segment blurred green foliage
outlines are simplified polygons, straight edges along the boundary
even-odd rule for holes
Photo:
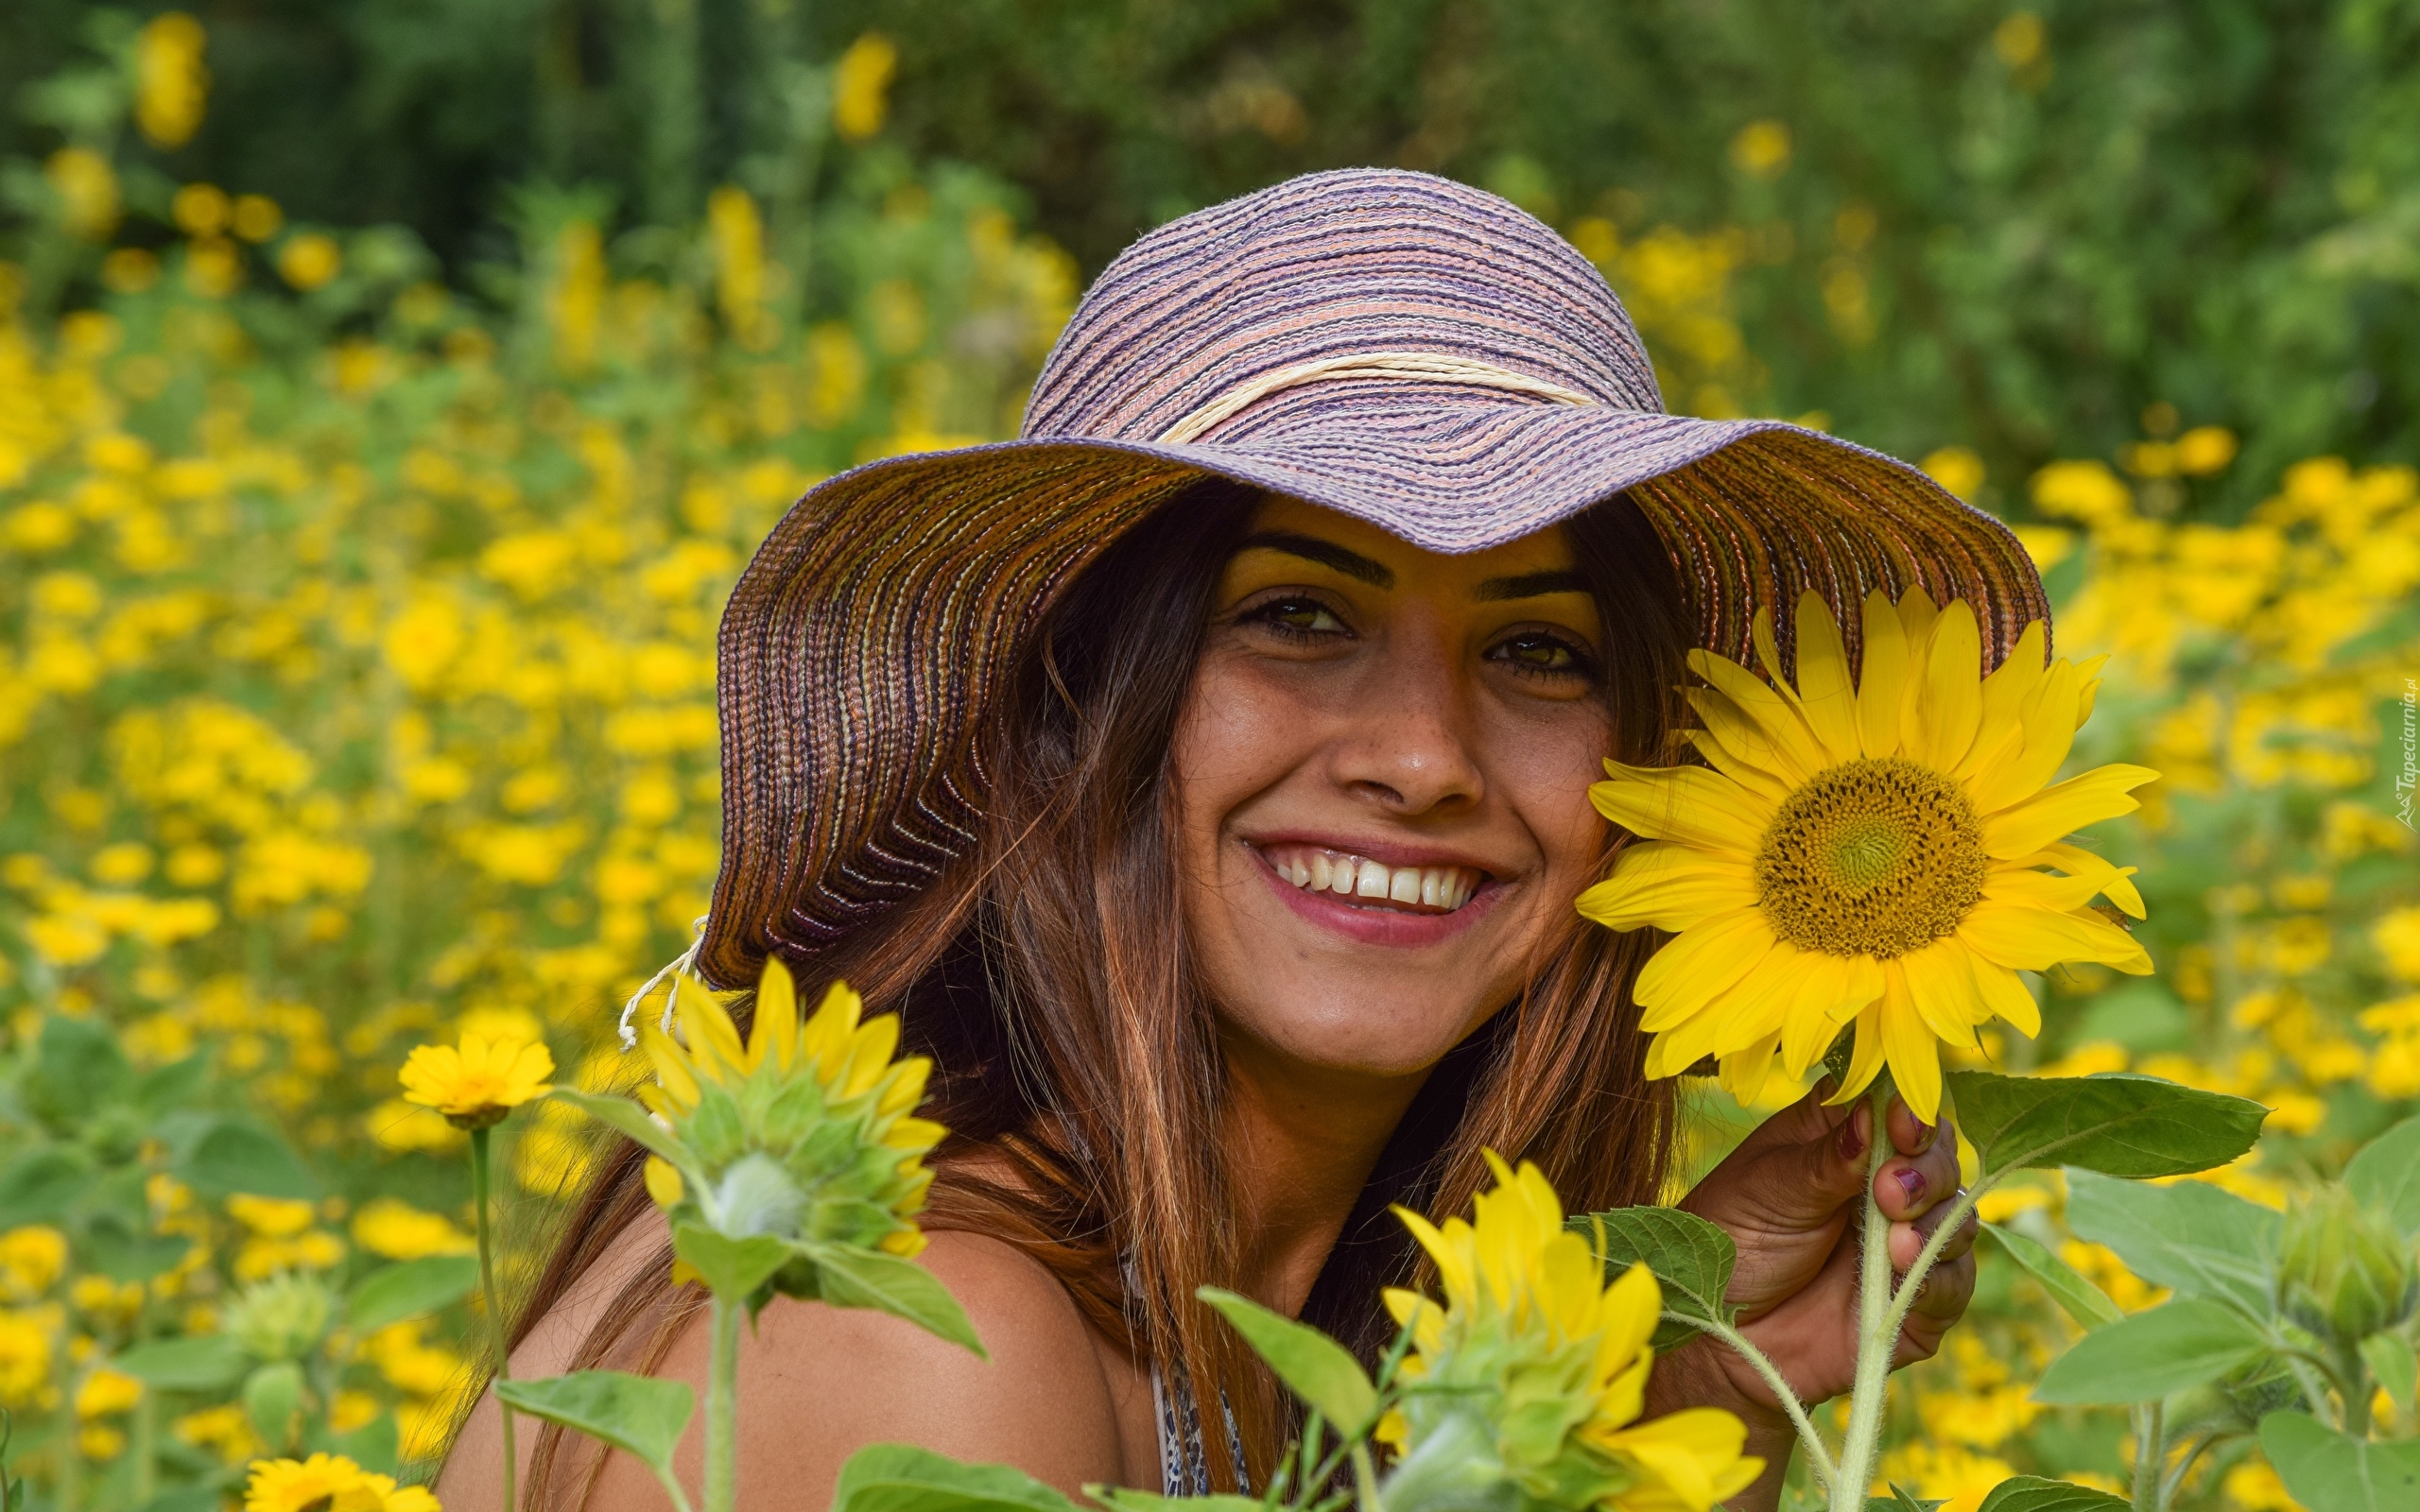
[[[1601,213],[1628,234],[1656,225],[1742,230],[1735,311],[1760,382],[1726,396],[1742,409],[1824,414],[1841,434],[1904,453],[1960,438],[1979,450],[1996,487],[2061,453],[2111,454],[2158,403],[2244,437],[2244,487],[2212,490],[2206,505],[2234,519],[2288,460],[2411,451],[2420,384],[2420,2],[2234,0],[2012,9],[1967,0],[1810,6],[1770,0],[1606,5],[1524,0],[212,0],[190,7],[209,28],[213,109],[192,144],[156,156],[163,170],[270,196],[304,221],[409,226],[460,282],[513,249],[514,206],[528,183],[596,185],[624,226],[690,224],[718,182],[749,188],[780,225],[828,146],[819,63],[877,26],[898,44],[896,104],[885,134],[912,156],[985,165],[1031,195],[1040,226],[1093,271],[1135,233],[1173,215],[1309,168],[1376,162],[1428,168],[1501,189],[1558,223]],[[22,108],[0,130],[0,152],[40,157],[61,140],[57,102],[20,87],[54,75],[111,16],[77,0],[15,0],[0,17],[0,89]]]

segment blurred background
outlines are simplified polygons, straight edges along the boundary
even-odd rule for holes
[[[722,593],[773,517],[816,479],[868,458],[1002,436],[1086,280],[1134,235],[1174,215],[1309,168],[1383,163],[1495,189],[1558,227],[1603,270],[1643,328],[1673,410],[1784,416],[1907,457],[2017,526],[2052,587],[2063,653],[2115,657],[2078,761],[2141,760],[2168,778],[2099,844],[2141,870],[2157,979],[2055,974],[2039,1040],[1988,1036],[1975,1055],[2007,1068],[2139,1069],[2270,1103],[2261,1149],[2208,1179],[2274,1206],[2411,1108],[2420,1089],[2420,873],[2410,818],[2420,606],[2420,3],[2407,0],[2060,5],[1310,0],[230,0],[172,10],[11,0],[0,18],[0,1396],[45,1507],[209,1506],[261,1450],[339,1443],[366,1462],[408,1467],[441,1444],[464,1370],[462,1305],[403,1318],[348,1300],[388,1268],[459,1254],[466,1193],[458,1133],[395,1101],[394,1068],[410,1045],[474,1026],[545,1039],[572,1079],[612,1081],[615,1007],[689,937],[717,864],[712,631]],[[2128,1453],[2122,1415],[2039,1408],[2025,1385],[2069,1334],[2037,1291],[1988,1259],[1975,1321],[1903,1397],[1893,1478],[1962,1509],[2012,1467],[2118,1484]],[[307,1361],[292,1412],[267,1418],[208,1371],[112,1377],[117,1350],[293,1313],[271,1286],[323,1292],[317,1328],[240,1331],[248,1371]],[[512,1136],[518,1268],[589,1167],[583,1131],[540,1111]],[[1991,1216],[2055,1246],[2133,1308],[2161,1295],[2064,1228],[2052,1180],[1997,1193]],[[2275,1478],[2242,1445],[2202,1462],[2183,1505],[2284,1508]],[[1759,1113],[1703,1097],[1698,1160]]]

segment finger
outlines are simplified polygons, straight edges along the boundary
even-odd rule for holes
[[[1894,1271],[1903,1273],[1914,1264],[1921,1251],[1952,1211],[1955,1188],[1939,1199],[1929,1202],[1926,1211],[1911,1221],[1894,1222],[1890,1229],[1889,1246]],[[1979,1227],[1971,1207],[1955,1229],[1945,1240],[1936,1261],[1942,1263],[1966,1254],[1971,1248]]]
[[[1916,1118],[1904,1101],[1894,1095],[1889,1106],[1889,1123],[1894,1148],[1899,1154],[1920,1155],[1941,1141],[1944,1131],[1941,1125],[1927,1125]]]
[[[1933,1357],[1949,1329],[1960,1319],[1972,1297],[1975,1271],[1972,1256],[1941,1267],[1929,1275],[1907,1318],[1893,1354],[1893,1368]]]
[[[1858,1199],[1866,1173],[1872,1117],[1868,1108],[1825,1109],[1812,1094],[1759,1128],[1683,1200],[1683,1208],[1730,1228],[1797,1230],[1820,1225]]]
[[[1935,1206],[1957,1189],[1961,1177],[1954,1140],[1944,1139],[1919,1154],[1893,1156],[1876,1174],[1875,1196],[1888,1217],[1895,1221],[1912,1221]]]

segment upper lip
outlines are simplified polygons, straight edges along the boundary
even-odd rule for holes
[[[1373,861],[1388,867],[1442,868],[1456,867],[1477,871],[1486,880],[1502,880],[1509,869],[1465,851],[1430,845],[1375,839],[1351,838],[1307,832],[1284,832],[1243,835],[1245,842],[1259,850],[1280,846],[1303,846]]]

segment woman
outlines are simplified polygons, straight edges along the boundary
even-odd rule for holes
[[[1420,174],[1356,170],[1304,178],[1177,221],[1136,243],[1093,288],[1039,378],[1019,442],[878,462],[820,486],[778,525],[735,589],[721,628],[726,852],[695,968],[713,986],[744,988],[775,952],[809,983],[844,975],[939,1063],[929,1114],[949,1125],[923,1261],[959,1296],[991,1351],[988,1365],[885,1316],[777,1300],[742,1353],[742,1493],[753,1505],[820,1505],[854,1449],[890,1439],[1016,1465],[1047,1481],[1202,1489],[1265,1474],[1288,1428],[1281,1394],[1192,1292],[1221,1283],[1377,1352],[1388,1339],[1377,1286],[1414,1276],[1412,1249],[1387,1205],[1466,1211],[1490,1149],[1539,1162],[1574,1211],[1658,1200],[1678,1125],[1670,1083],[1646,1083],[1629,983],[1653,942],[1582,926],[1571,905],[1618,845],[1582,797],[1604,757],[1675,761],[1673,692],[1688,644],[1743,655],[1749,612],[1812,588],[1847,606],[1874,587],[1972,601],[1995,662],[2044,609],[2038,581],[2009,534],[1901,465],[1792,426],[1666,417],[1638,338],[1597,270],[1547,229],[1498,198]],[[1685,1198],[1738,1241],[1734,1301],[1803,1399],[1832,1396],[1850,1381],[1855,1208],[1874,1137],[1894,1144],[1876,1181],[1904,1266],[1959,1179],[1952,1140],[1895,1108],[1886,1131],[1812,1096],[1771,1121]],[[525,1314],[513,1369],[531,1375],[605,1365],[703,1382],[707,1340],[692,1295],[669,1289],[667,1241],[624,1149],[591,1195]],[[1772,1506],[1790,1441],[1778,1403],[1728,1352],[1690,1345],[1658,1363],[1650,1410],[1712,1403],[1740,1414],[1770,1470],[1738,1504]],[[638,1467],[547,1431],[520,1438],[533,1504],[651,1510],[661,1495]],[[455,1512],[492,1505],[499,1441],[491,1401],[468,1424],[441,1488]],[[1964,1306],[1974,1273],[1961,1234],[1907,1328],[1902,1360],[1927,1356]]]

